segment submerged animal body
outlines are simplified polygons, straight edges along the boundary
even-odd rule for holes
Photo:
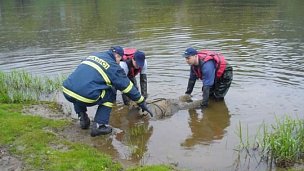
[[[159,99],[148,100],[147,102],[149,110],[152,112],[153,116],[153,118],[157,119],[161,119],[166,117],[171,116],[180,110],[192,109],[196,109],[200,108],[201,100],[184,101],[183,99],[173,99],[157,98]],[[142,113],[145,114],[147,113]]]

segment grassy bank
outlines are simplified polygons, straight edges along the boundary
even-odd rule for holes
[[[0,136],[0,147],[7,149],[11,156],[15,156],[22,161],[24,170],[40,170],[61,171],[69,170],[94,171],[107,170],[112,171],[121,170],[144,171],[152,170],[159,171],[163,171],[176,170],[168,166],[161,165],[153,166],[148,166],[129,168],[123,168],[121,164],[115,161],[109,156],[86,144],[72,142],[59,135],[58,133],[73,122],[70,120],[54,120],[31,115],[26,115],[22,114],[22,109],[26,106],[33,104],[48,104],[53,110],[55,99],[51,95],[60,91],[61,84],[64,77],[51,78],[34,76],[24,71],[15,71],[6,73],[0,71]],[[49,102],[40,102],[46,97]]]
[[[24,170],[48,170],[52,171],[56,170],[80,170],[84,171],[86,170],[91,171],[109,170],[113,171],[118,170],[146,171],[151,170],[165,171],[174,170],[173,168],[166,166],[149,166],[130,168],[129,169],[123,168],[121,164],[113,161],[110,156],[106,155],[92,147],[84,144],[70,142],[62,137],[58,136],[58,132],[71,123],[69,120],[56,120],[48,119],[36,116],[24,115],[21,112],[24,105],[18,104],[0,104],[0,146],[8,149],[11,155],[16,156],[24,163]]]
[[[47,119],[35,116],[25,115],[21,115],[22,105],[18,104],[0,104],[0,135],[1,133],[0,142],[1,146],[7,147],[13,155],[19,156],[25,165],[25,170],[121,170],[122,168],[120,164],[112,161],[111,158],[99,152],[94,149],[83,144],[72,143],[57,136],[56,132],[70,123],[66,120],[56,120]]]

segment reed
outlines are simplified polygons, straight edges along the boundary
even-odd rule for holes
[[[304,119],[293,119],[286,115],[283,119],[278,119],[276,116],[276,123],[270,125],[271,130],[264,126],[263,133],[259,140],[261,148],[261,156],[271,163],[274,162],[277,166],[282,167],[286,167],[293,166],[297,162],[303,159],[304,149]]]
[[[247,149],[249,149],[247,148],[251,145],[250,144],[248,136],[248,126],[246,129],[246,135],[244,135],[244,133],[241,122],[239,120],[239,123],[238,128],[236,133],[239,138],[240,143],[237,148],[237,150],[242,151],[240,150]]]
[[[293,166],[296,163],[303,164],[304,154],[304,120],[299,118],[293,119],[288,116],[286,116],[281,119],[276,117],[276,122],[270,125],[262,124],[259,129],[255,138],[255,142],[251,143],[248,142],[248,132],[244,138],[242,127],[240,123],[237,134],[240,140],[240,144],[238,146],[238,152],[245,150],[248,156],[253,156],[257,150],[262,162],[265,161],[271,168],[273,164],[279,167],[285,168]]]
[[[20,103],[32,101],[38,101],[47,99],[49,101],[55,101],[54,97],[56,92],[60,91],[61,84],[65,77],[60,75],[53,78],[45,76],[35,76],[23,70],[15,70],[10,72],[4,72],[0,71],[0,102],[5,103]]]

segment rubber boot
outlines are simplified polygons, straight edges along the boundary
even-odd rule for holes
[[[91,136],[94,137],[100,135],[104,135],[108,134],[112,132],[112,128],[110,126],[103,124],[94,123],[91,130]]]
[[[88,113],[81,112],[80,114],[79,112],[80,122],[80,127],[83,129],[88,129],[90,125],[90,120],[87,114]]]

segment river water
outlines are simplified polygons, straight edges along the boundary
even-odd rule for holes
[[[189,74],[189,67],[181,56],[184,50],[188,47],[218,51],[224,54],[234,69],[234,80],[224,102],[211,102],[208,110],[181,110],[171,117],[160,120],[145,120],[132,117],[125,108],[120,105],[114,109],[111,118],[111,125],[115,127],[117,133],[108,137],[100,137],[90,140],[107,144],[96,147],[127,164],[173,164],[181,168],[193,170],[267,170],[267,164],[259,164],[256,158],[247,159],[245,154],[239,154],[234,150],[239,143],[237,134],[239,123],[248,131],[248,138],[253,139],[262,123],[270,124],[275,123],[275,117],[281,118],[286,115],[303,119],[304,71],[303,67],[304,59],[304,1],[298,0],[289,1],[281,0],[258,0],[254,2],[248,0],[214,1],[210,0],[200,1],[191,0],[179,1],[144,0],[140,1],[108,1],[54,0],[50,1],[26,0],[11,1],[7,0],[0,0],[0,70],[5,71],[16,69],[23,69],[34,74],[55,76],[59,74],[69,74],[90,52],[107,50],[111,45],[120,45],[124,47],[135,47],[146,53],[148,64],[148,87],[149,99],[164,98],[177,98],[185,93]],[[193,94],[194,99],[201,99],[201,83],[197,81]],[[120,96],[117,103],[121,102]]]

